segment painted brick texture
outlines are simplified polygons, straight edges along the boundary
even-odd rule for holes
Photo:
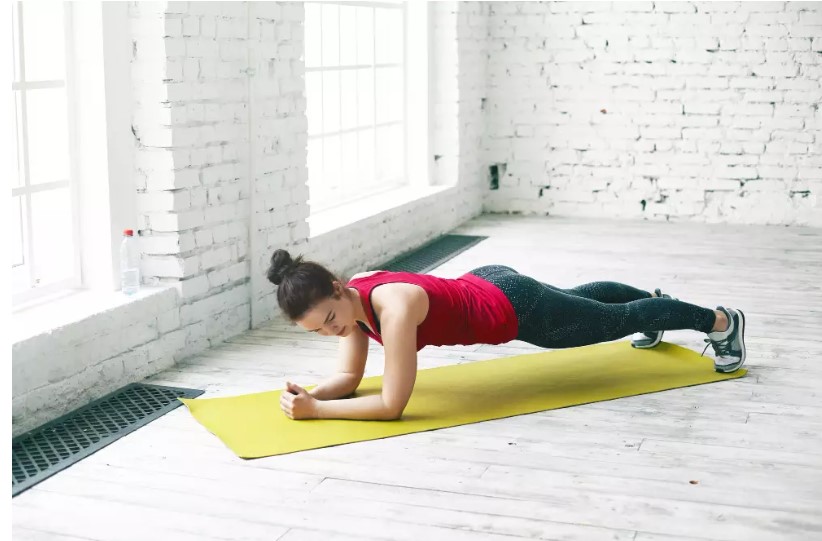
[[[822,89],[822,6],[808,2],[544,2],[502,2],[489,5],[486,154],[490,162],[507,164],[498,190],[486,196],[486,210],[639,219],[822,226],[822,142],[820,138]]]

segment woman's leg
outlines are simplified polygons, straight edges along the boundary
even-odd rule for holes
[[[605,303],[625,303],[640,299],[653,298],[653,294],[622,283],[607,281],[598,281],[580,285],[570,289],[562,289],[546,283],[541,284],[547,288],[571,295],[590,299]],[[488,265],[471,270],[470,273],[492,282],[496,279],[512,275],[519,274],[514,269],[501,265]]]
[[[568,294],[593,300],[605,303],[625,303],[641,299],[654,298],[653,294],[622,283],[607,281],[599,281],[584,284],[570,289],[561,289],[542,282],[545,287]]]
[[[598,281],[584,284],[570,289],[561,289],[543,282],[544,287],[572,295],[610,304],[619,304],[647,298],[652,298],[656,295],[625,284],[608,281]],[[633,333],[632,346],[641,349],[655,347],[661,341],[664,331],[660,330],[646,330]]]
[[[519,326],[518,339],[546,348],[569,348],[613,340],[647,329],[669,330],[690,329],[708,333],[708,338],[717,356],[714,365],[717,372],[728,373],[739,369],[745,361],[746,355],[744,340],[745,318],[741,310],[726,309],[712,310],[670,298],[655,298],[645,292],[614,282],[597,282],[569,290],[562,290],[518,273],[511,268],[500,266],[490,266],[477,269],[471,273],[488,280],[503,291],[512,304],[517,315]],[[624,300],[633,296],[641,298],[619,303],[606,303],[591,297],[608,300]]]
[[[518,316],[520,327],[518,339],[546,348],[561,348],[574,347],[615,340],[631,334],[649,329],[667,330],[691,329],[707,333],[713,331],[718,318],[713,310],[672,299],[647,297],[616,304],[610,304],[566,292],[542,283],[532,278],[517,274],[501,276],[498,284],[511,301]],[[621,289],[623,294],[630,295],[630,290],[606,287],[608,291]],[[616,296],[603,298],[621,298]]]

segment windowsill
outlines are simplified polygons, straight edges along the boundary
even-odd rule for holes
[[[313,213],[307,219],[310,230],[310,238],[314,238],[330,232],[378,215],[384,212],[423,200],[443,193],[453,188],[453,186],[404,186],[399,188],[364,198],[345,204]]]
[[[10,341],[12,345],[38,335],[52,332],[59,328],[76,323],[93,316],[161,294],[174,287],[170,286],[156,287],[142,286],[138,292],[131,296],[127,296],[118,291],[105,292],[86,290],[80,290],[27,306],[12,311],[11,318]]]

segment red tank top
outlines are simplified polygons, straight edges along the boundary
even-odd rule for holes
[[[511,303],[501,290],[489,282],[471,274],[466,274],[452,280],[424,274],[404,272],[379,271],[371,275],[350,280],[348,286],[358,290],[370,325],[378,334],[373,333],[364,326],[359,325],[366,334],[381,344],[380,327],[371,303],[371,292],[378,286],[389,283],[406,283],[418,285],[425,290],[429,298],[429,308],[426,318],[417,328],[417,351],[428,345],[460,345],[504,343],[515,339],[518,333],[518,321]]]

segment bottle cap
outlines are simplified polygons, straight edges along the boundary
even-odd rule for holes
[[[123,232],[124,235],[127,236],[133,236],[133,230],[131,229],[125,229]]]

